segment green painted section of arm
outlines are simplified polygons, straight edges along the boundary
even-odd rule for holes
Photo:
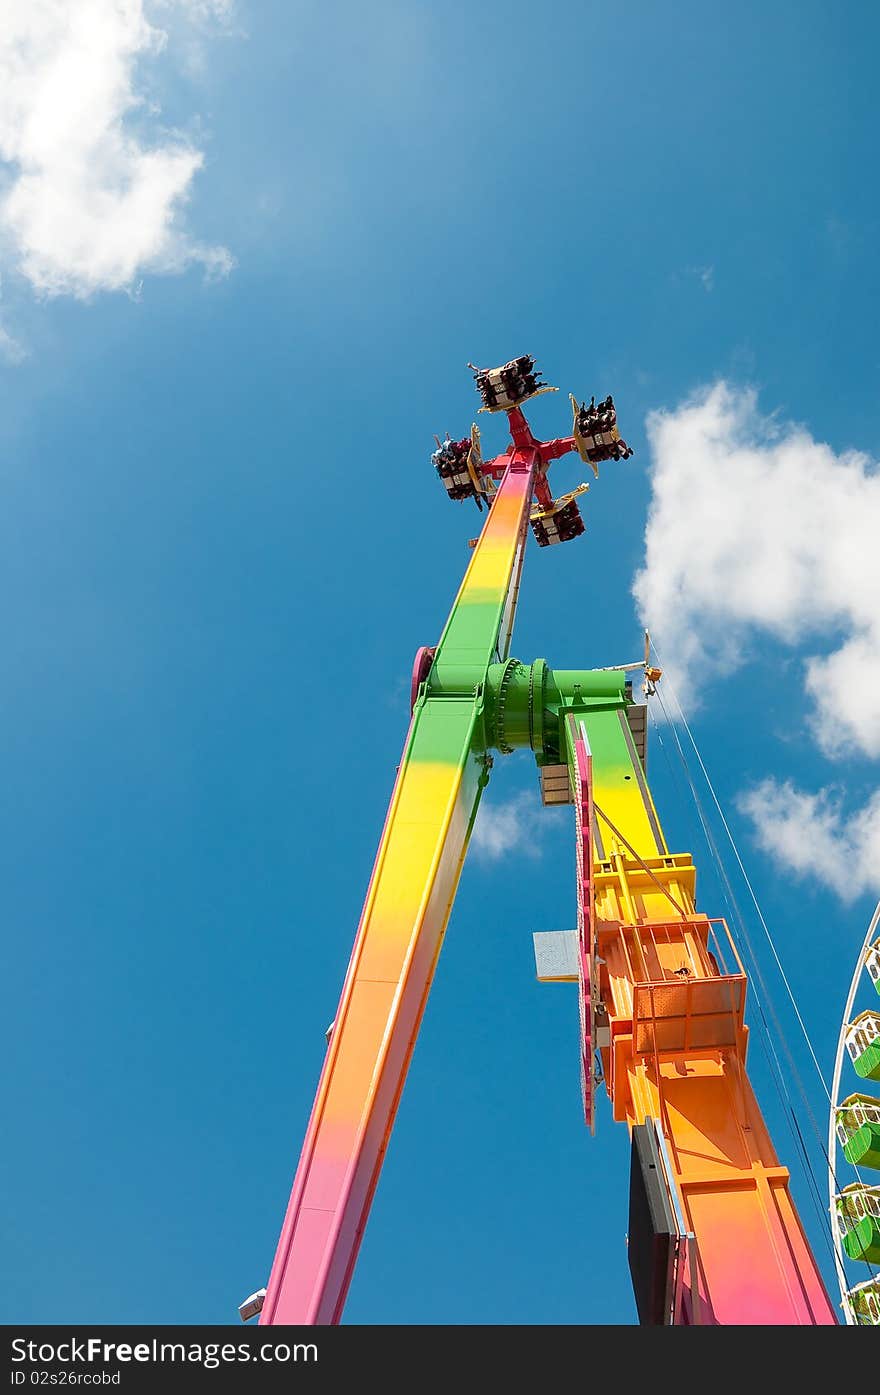
[[[500,656],[499,644],[507,647],[515,613],[515,601],[520,579],[532,490],[533,472],[506,473],[501,483],[442,633],[428,682],[429,693],[437,695],[473,691],[483,680],[487,666]]]
[[[482,755],[482,741],[477,722],[477,702],[472,695],[439,701],[425,697],[416,705],[404,754],[404,761],[417,760],[431,763],[458,764],[463,762],[462,750]],[[465,747],[465,734],[469,737]]]
[[[459,767],[462,774],[461,803],[467,819],[467,830],[462,857],[467,846],[483,790],[488,782],[492,762],[485,754],[478,703],[473,697],[437,700],[422,697],[415,708],[400,770],[419,764]],[[424,816],[429,820],[434,814],[427,808]]]
[[[620,708],[611,709],[584,711],[582,718],[575,714],[575,727],[581,719],[585,727],[592,757],[594,801],[611,820],[638,856],[646,858],[665,855],[668,850],[641,761],[636,751],[625,715]],[[570,766],[574,759],[574,739],[570,727],[566,725],[567,757]],[[608,833],[602,830],[602,818],[600,814],[600,829],[604,842],[608,843]]]

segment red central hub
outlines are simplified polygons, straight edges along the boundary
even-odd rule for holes
[[[506,412],[511,432],[512,446],[492,460],[483,463],[481,472],[498,481],[511,463],[521,464],[524,469],[529,469],[537,456],[537,468],[535,478],[535,498],[543,510],[553,506],[553,496],[546,478],[547,468],[551,461],[577,449],[574,437],[557,438],[548,442],[543,442],[535,438],[521,408],[515,407]]]

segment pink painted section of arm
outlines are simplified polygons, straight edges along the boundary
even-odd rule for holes
[[[697,1062],[684,1075],[668,1068],[664,1092],[680,1195],[689,1227],[697,1235],[700,1309],[699,1321],[728,1325],[834,1325],[837,1320],[790,1194],[788,1170],[778,1163],[742,1063],[734,1049],[721,1052],[717,1069],[704,1059],[702,1077],[696,1076]]]
[[[412,762],[401,768],[377,865],[369,890],[264,1302],[260,1323],[324,1324],[338,1322],[432,978],[465,850],[469,822],[478,793],[475,763],[465,761],[472,717],[465,713],[462,728],[462,764],[439,768]]]
[[[595,1128],[594,1118],[595,1098],[593,1078],[594,1022],[592,987],[595,927],[592,837],[592,759],[588,744],[581,734],[575,740],[576,788],[575,792],[577,889],[578,897],[578,954],[581,1037],[581,1073],[582,1097],[585,1123],[593,1132]]]
[[[758,1186],[729,1187],[721,1193],[706,1189],[687,1193],[687,1208],[698,1239],[702,1321],[726,1325],[834,1325],[837,1321],[790,1198],[786,1169],[779,1169],[780,1176],[762,1178]]]

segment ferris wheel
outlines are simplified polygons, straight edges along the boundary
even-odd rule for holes
[[[845,1320],[848,1325],[880,1326],[880,1095],[854,1091],[841,1098],[841,1079],[845,1066],[866,1082],[880,1082],[880,1012],[871,988],[880,996],[880,906],[878,902],[859,952],[841,1022],[832,1083],[829,1131],[829,1196],[836,1264]],[[850,1276],[867,1265],[868,1277],[853,1283]],[[847,1182],[850,1171],[855,1177]]]

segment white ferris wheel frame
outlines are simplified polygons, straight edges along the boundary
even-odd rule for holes
[[[880,921],[880,902],[878,902],[859,953],[845,1006],[839,1035],[831,1089],[831,1103],[829,1125],[828,1159],[829,1207],[834,1248],[836,1270],[846,1325],[855,1325],[848,1298],[850,1288],[845,1270],[842,1240],[836,1220],[835,1198],[837,1194],[836,1165],[837,1136],[836,1129],[836,1113],[840,1102],[838,1097],[844,1057],[846,1032],[867,956]]]

